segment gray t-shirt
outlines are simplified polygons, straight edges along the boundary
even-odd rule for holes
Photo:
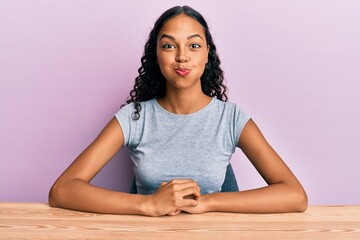
[[[115,115],[122,129],[124,137],[124,144],[130,151],[136,177],[137,193],[142,194],[151,194],[155,192],[161,183],[176,179],[194,179],[200,187],[202,194],[219,192],[224,181],[226,170],[231,157],[237,146],[243,128],[250,118],[240,107],[233,103],[225,102],[213,98],[209,104],[202,109],[194,113],[183,115],[171,113],[160,106],[156,99],[141,102],[140,118],[137,120],[131,119],[134,112],[134,103],[129,104],[123,107]]]

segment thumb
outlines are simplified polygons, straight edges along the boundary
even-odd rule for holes
[[[197,206],[198,205],[198,201],[196,200],[189,200],[189,202],[188,202],[190,206]]]

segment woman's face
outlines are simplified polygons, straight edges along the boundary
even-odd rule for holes
[[[185,89],[193,87],[201,87],[201,83],[200,78],[204,72],[205,66],[208,60],[208,44],[207,46],[204,30],[201,24],[194,19],[186,15],[182,14],[167,21],[161,29],[158,35],[157,42],[157,48],[156,52],[157,56],[157,62],[163,75],[167,81],[167,88]]]

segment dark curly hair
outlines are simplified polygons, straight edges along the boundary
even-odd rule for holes
[[[144,52],[141,61],[141,66],[138,70],[139,75],[136,77],[134,87],[130,92],[130,98],[126,101],[128,105],[134,101],[135,110],[132,117],[135,120],[139,119],[141,108],[140,102],[149,100],[158,97],[163,97],[166,92],[166,81],[160,70],[160,68],[156,61],[156,55],[157,37],[163,25],[170,19],[178,15],[183,14],[191,17],[200,23],[204,30],[207,44],[209,47],[208,61],[205,66],[205,69],[201,77],[201,81],[202,91],[207,95],[226,102],[228,98],[226,94],[227,88],[223,83],[223,72],[220,66],[220,60],[217,54],[215,46],[206,21],[200,13],[188,6],[175,6],[166,11],[157,19],[146,43],[144,47]]]

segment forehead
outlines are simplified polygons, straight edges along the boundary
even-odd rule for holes
[[[204,37],[205,40],[205,34],[204,30],[202,26],[198,21],[191,17],[184,14],[180,14],[180,15],[174,17],[168,20],[163,26],[160,30],[158,37],[165,33],[174,36],[184,34],[188,36],[189,35],[194,34],[198,34]]]

